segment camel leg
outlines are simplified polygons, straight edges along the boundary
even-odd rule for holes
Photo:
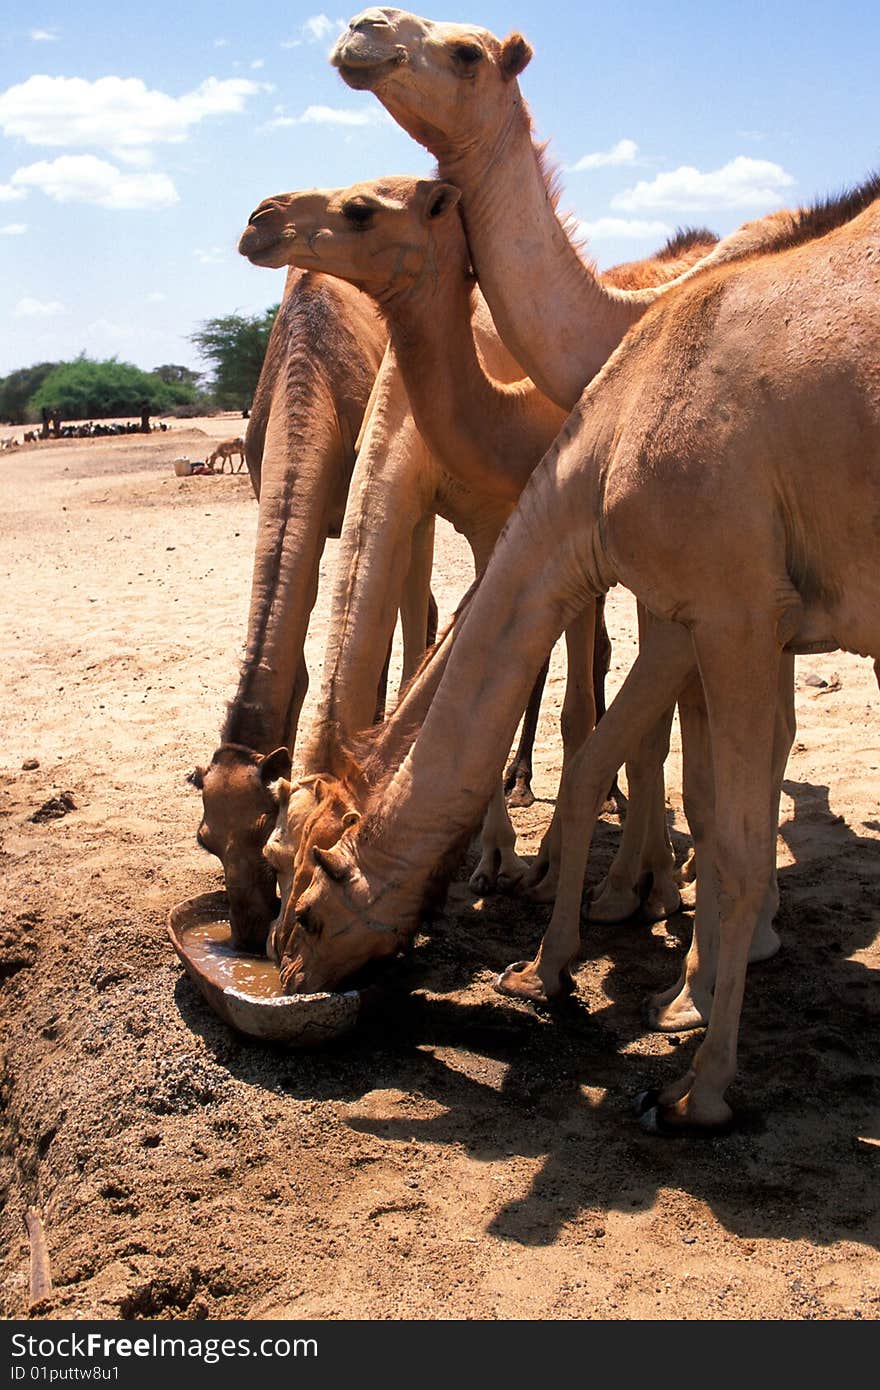
[[[586,909],[589,920],[610,923],[624,921],[642,908],[647,920],[659,920],[677,911],[680,904],[680,894],[673,877],[674,859],[666,825],[663,767],[668,751],[674,706],[670,706],[661,716],[626,762],[628,801],[619,847],[608,873]]]
[[[535,682],[525,712],[519,744],[504,773],[504,789],[508,806],[529,807],[535,799],[531,786],[533,751],[543,692],[549,670],[550,658],[549,655]]]
[[[504,798],[503,785],[499,782],[491,798],[482,824],[480,838],[480,860],[469,880],[469,887],[480,897],[493,891],[510,892],[518,885],[526,870],[526,865],[515,853],[516,833],[509,816]]]
[[[432,512],[420,520],[413,530],[410,562],[401,597],[400,612],[403,643],[403,654],[401,688],[414,674],[426,650],[425,641],[429,623],[430,580],[433,561],[435,518]]]
[[[594,603],[590,602],[566,631],[567,667],[566,687],[561,718],[563,745],[563,762],[560,783],[560,791],[550,824],[544,836],[535,861],[530,868],[526,887],[529,895],[534,901],[553,902],[557,889],[561,842],[561,794],[573,757],[586,741],[596,724],[593,679],[593,644],[596,620]]]
[[[309,676],[304,654],[301,652],[298,660],[286,718],[286,726],[288,730],[288,747],[292,749],[295,741],[301,712],[309,687]]]
[[[712,759],[715,788],[715,860],[720,914],[716,981],[706,1037],[685,1074],[667,1087],[639,1099],[642,1126],[652,1132],[674,1133],[696,1128],[702,1131],[726,1130],[733,1114],[724,1097],[736,1070],[737,1039],[750,945],[771,877],[777,839],[768,812],[774,801],[774,737],[780,656],[775,637],[775,623],[752,611],[749,623],[697,625],[693,637],[707,701],[712,739]]]
[[[386,654],[379,678],[376,697],[376,703],[372,723],[379,723],[384,719],[386,705],[388,680],[393,649],[393,634],[387,646]]]
[[[547,1000],[571,987],[571,965],[579,949],[581,899],[592,831],[603,806],[610,779],[623,762],[634,739],[641,740],[676,697],[695,660],[690,635],[680,624],[668,623],[652,627],[624,683],[601,722],[573,758],[560,792],[561,855],[558,890],[551,920],[535,960],[511,965],[495,982],[499,992],[538,1001]]]
[[[681,1031],[704,1026],[710,1018],[717,960],[719,908],[715,865],[715,791],[708,717],[702,682],[695,666],[690,678],[680,693],[678,703],[682,735],[684,809],[694,844],[694,857],[699,876],[692,940],[679,978],[673,986],[650,997],[646,1002],[646,1018],[650,1026],[661,1031]]]
[[[770,808],[770,818],[775,844],[779,825],[779,803],[786,766],[797,728],[794,694],[794,655],[784,651],[780,660],[773,747],[773,789]],[[773,925],[779,904],[776,857],[774,852],[770,884],[758,918],[749,954],[749,963],[767,960],[777,953],[781,940]]]
[[[606,712],[605,684],[611,663],[612,647],[605,620],[606,595],[601,595],[595,602],[595,622],[593,644],[593,667],[592,674],[596,724]],[[606,800],[613,803],[619,815],[623,813],[624,800],[616,772]]]
[[[701,681],[696,672],[679,697],[679,711],[682,725],[684,808],[694,842],[694,855],[700,873],[692,941],[677,983],[646,1000],[646,1016],[651,1026],[661,1031],[681,1031],[706,1025],[710,1017],[717,970],[719,919],[718,891],[715,870],[715,793],[708,715]],[[794,720],[794,657],[785,652],[780,661],[774,725],[769,818],[774,847],[778,830],[781,785],[796,726]],[[770,959],[779,949],[780,941],[773,924],[779,901],[774,851],[770,878],[749,949],[749,964]]]

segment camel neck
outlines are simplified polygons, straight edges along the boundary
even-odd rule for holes
[[[317,592],[319,564],[330,517],[336,502],[333,492],[343,450],[335,415],[318,372],[310,372],[304,360],[285,361],[276,381],[263,453],[260,501],[246,649],[236,694],[230,704],[221,734],[223,741],[240,743],[261,752],[292,745],[307,682],[302,655],[310,612]],[[296,470],[289,465],[296,458]]]
[[[502,340],[543,392],[568,411],[632,326],[656,297],[653,291],[625,292],[604,287],[578,253],[556,211],[538,151],[532,139],[529,116],[518,92],[503,130],[489,148],[468,147],[460,151],[436,150],[440,177],[462,189],[461,211],[474,267]]]
[[[443,264],[432,277],[423,276],[417,286],[385,303],[390,335],[417,426],[431,453],[446,471],[469,487],[515,504],[532,471],[559,429],[564,415],[527,380],[511,386],[495,381],[486,374],[477,354],[472,327],[472,285],[463,268],[463,254],[451,264]]]
[[[536,675],[559,635],[595,593],[604,592],[613,580],[604,558],[597,526],[587,520],[599,513],[600,472],[598,462],[585,463],[580,444],[567,434],[556,441],[525,489],[455,634],[444,675],[411,750],[365,816],[358,856],[364,876],[377,884],[388,876],[388,860],[395,859],[394,878],[407,898],[400,911],[417,913],[419,894],[429,886],[437,864],[476,827],[486,807]],[[516,661],[494,660],[499,632],[507,649],[516,652]],[[523,572],[524,552],[541,556],[541,563]]]

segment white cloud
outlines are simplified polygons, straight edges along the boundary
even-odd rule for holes
[[[261,58],[259,59],[251,60],[250,67],[253,70],[258,70],[263,68],[265,64],[265,60]]]
[[[114,166],[91,155],[62,156],[53,161],[41,161],[16,171],[11,178],[14,186],[39,188],[48,196],[61,203],[76,202],[92,203],[115,210],[169,207],[179,200],[174,184],[167,175],[160,173],[125,174]]]
[[[213,265],[223,263],[226,259],[226,254],[222,248],[218,247],[213,247],[206,249],[195,248],[194,254],[201,265]]]
[[[29,38],[33,41],[38,42],[57,41],[59,37],[57,31],[41,28],[35,28],[29,31]]]
[[[281,41],[280,46],[283,49],[293,49],[302,46],[302,39],[290,39]]]
[[[141,79],[107,76],[91,82],[84,79],[34,75],[0,94],[0,127],[7,136],[23,138],[29,144],[53,146],[99,146],[114,151],[140,147],[159,142],[180,142],[186,139],[192,127],[211,116],[242,112],[247,99],[267,87],[242,77],[222,80],[210,76],[195,89],[177,98],[147,87]]]
[[[0,203],[7,202],[20,201],[26,197],[26,190],[14,186],[10,184],[0,184]]]
[[[161,291],[152,291],[146,297],[148,303],[159,303],[167,301],[167,295]]]
[[[578,172],[606,166],[616,166],[631,164],[635,161],[638,151],[638,145],[631,139],[623,138],[606,151],[591,153],[583,156],[571,166],[567,166],[569,172]]]
[[[28,229],[27,224],[19,223],[11,223],[0,227],[0,235],[20,235],[25,233]]]
[[[306,19],[301,28],[301,32],[308,42],[317,43],[331,36],[335,38],[346,26],[346,21],[341,19],[332,20],[327,14],[321,13]]]
[[[229,40],[225,38],[218,38],[213,41],[213,46],[216,48],[221,48],[229,46]]]
[[[576,228],[577,234],[590,240],[605,238],[617,238],[631,240],[639,240],[645,238],[667,237],[672,234],[673,228],[661,220],[629,219],[605,216],[592,221],[579,221]]]
[[[316,124],[346,127],[362,127],[379,123],[393,123],[387,112],[377,104],[357,110],[334,108],[324,105],[310,105],[303,113],[296,117],[284,114],[278,114],[259,127],[261,132],[290,127],[302,124]],[[275,107],[276,112],[281,112],[284,108]]]
[[[732,208],[757,208],[773,206],[785,200],[782,190],[794,184],[795,180],[779,165],[770,161],[738,156],[719,169],[704,173],[691,166],[681,166],[674,171],[658,174],[652,181],[640,181],[635,187],[617,195],[611,201],[612,207],[627,211],[642,211],[668,208],[683,211]]]
[[[309,105],[298,119],[298,123],[311,124],[326,124],[350,126],[360,126],[372,124],[385,118],[387,114],[383,108],[377,106],[356,110],[334,108],[323,105]]]
[[[14,310],[15,316],[26,317],[48,317],[66,312],[65,306],[62,302],[57,300],[41,301],[29,296],[23,296],[17,303]]]

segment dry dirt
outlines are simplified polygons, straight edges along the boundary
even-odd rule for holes
[[[660,1141],[642,1134],[630,1110],[633,1093],[678,1072],[700,1039],[646,1033],[640,1000],[676,975],[691,919],[590,929],[574,999],[552,1012],[504,1000],[490,989],[495,971],[534,950],[548,911],[501,898],[474,901],[463,880],[454,883],[446,912],[419,940],[382,1012],[324,1051],[288,1052],[234,1036],[187,982],[165,935],[165,914],[175,901],[219,886],[219,867],[195,847],[198,801],[184,777],[212,751],[243,647],[256,513],[246,475],[177,479],[170,462],[178,452],[204,458],[211,440],[238,428],[216,418],[150,437],[41,444],[2,458],[3,685],[2,854],[4,908],[0,954],[4,1024],[3,1311],[8,1318],[875,1319],[880,1315],[880,950],[879,697],[869,663],[839,654],[798,661],[799,735],[786,780],[780,840],[782,953],[751,972],[743,1018],[739,1076],[731,1092],[740,1126],[728,1139]],[[533,852],[555,796],[564,658],[557,654],[541,725],[534,808],[515,813],[524,852]],[[25,1207],[43,1211],[55,1292],[30,1306]],[[466,586],[470,572],[461,539],[440,526],[436,586],[443,618]],[[617,684],[635,652],[633,600],[615,591],[609,605]],[[669,816],[678,854],[687,853],[677,753],[668,764]],[[327,585],[322,585],[309,645],[313,709],[327,618]],[[589,878],[608,864],[620,827],[611,815],[600,826]]]

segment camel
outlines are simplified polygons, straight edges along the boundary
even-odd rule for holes
[[[657,303],[591,384],[527,485],[453,640],[451,655],[420,732],[396,774],[332,849],[317,849],[310,885],[288,909],[296,915],[287,951],[296,989],[330,988],[346,975],[349,960],[390,955],[411,939],[438,867],[477,817],[532,677],[559,632],[589,597],[620,582],[637,595],[655,619],[619,696],[575,759],[564,789],[561,882],[550,924],[534,961],[510,967],[498,981],[502,992],[549,999],[570,987],[591,828],[612,767],[627,744],[647,731],[700,670],[711,730],[711,770],[717,792],[713,854],[718,916],[694,937],[680,994],[683,1004],[710,1009],[706,1036],[683,1077],[639,1100],[641,1122],[658,1133],[725,1131],[733,1119],[725,1093],[733,1078],[748,951],[775,864],[775,790],[779,755],[775,694],[791,652],[839,649],[880,657],[880,573],[876,542],[880,476],[880,176],[851,193],[804,213],[759,255],[702,272]],[[502,628],[520,645],[521,663],[492,664],[490,636]],[[519,557],[525,541],[543,546],[546,564],[524,577]],[[678,519],[686,505],[690,522],[688,548],[680,547]],[[651,1011],[670,1006],[662,995]]]
[[[357,15],[336,43],[330,59],[350,88],[372,91],[398,123],[437,158],[439,177],[462,190],[461,210],[475,270],[502,339],[538,387],[567,411],[613,350],[668,284],[710,249],[698,245],[689,262],[660,264],[654,276],[599,277],[579,252],[556,208],[555,180],[532,136],[531,120],[516,79],[530,61],[533,50],[519,33],[502,41],[479,26],[434,22],[397,9],[374,8]],[[605,921],[623,920],[639,908],[652,920],[676,911],[681,900],[665,823],[663,775],[673,711],[669,710],[627,768],[630,802],[619,852],[590,912]],[[558,841],[558,817],[552,825],[526,883],[533,895],[549,902],[554,894],[553,847]],[[526,282],[532,287],[529,296],[519,292]]]
[[[218,472],[223,473],[227,459],[230,466],[230,473],[242,471],[245,465],[244,440],[240,437],[219,442],[207,460],[208,466],[213,468],[219,459],[220,466]],[[233,461],[235,455],[239,455],[239,463],[234,470]]]
[[[292,749],[309,678],[302,655],[309,618],[317,592],[319,563],[327,537],[339,534],[355,452],[355,442],[386,343],[386,329],[369,298],[339,280],[290,269],[282,302],[273,327],[246,430],[245,455],[259,510],[246,651],[236,692],[226,712],[220,743],[207,767],[197,767],[188,780],[202,791],[203,817],[196,836],[199,844],[222,860],[229,903],[232,941],[242,949],[262,950],[277,906],[275,878],[261,851],[274,821],[274,808],[261,779],[286,766],[279,749]],[[425,647],[426,615],[419,639],[410,638],[419,656]],[[416,585],[428,591],[430,555]]]
[[[370,9],[354,18],[335,46],[330,59],[351,88],[372,90],[393,117],[437,158],[439,175],[462,189],[461,209],[475,269],[502,337],[537,385],[568,410],[622,336],[679,274],[695,274],[693,265],[742,258],[798,215],[781,211],[745,226],[711,250],[698,248],[690,269],[674,262],[641,275],[624,266],[619,277],[594,275],[556,211],[555,179],[532,138],[530,117],[516,79],[531,60],[532,50],[520,33],[501,41],[487,31],[470,25],[436,23],[396,9]],[[663,771],[674,710],[668,709],[627,764],[629,804],[618,854],[589,908],[591,918],[613,923],[639,910],[650,920],[670,915],[682,902],[665,824]],[[533,896],[549,902],[556,891],[552,867],[559,829],[556,815],[525,884]],[[767,958],[779,947],[771,922],[779,899],[774,885],[764,912],[754,958]],[[780,689],[778,719],[793,729],[793,692]],[[695,687],[693,715],[697,725],[706,719]],[[693,854],[681,877],[693,877]],[[651,620],[640,610],[640,630]],[[519,293],[524,282],[532,287],[529,296]]]
[[[459,504],[461,528],[472,544],[478,573],[524,482],[563,422],[564,414],[528,381],[498,387],[485,379],[471,332],[468,254],[458,217],[447,217],[459,199],[457,189],[424,181],[391,178],[341,191],[281,195],[265,200],[252,215],[239,249],[257,264],[313,266],[343,276],[374,296],[390,321],[392,344],[420,435],[445,472],[461,479],[468,487]],[[570,675],[563,716],[566,747],[583,739],[595,720],[595,708],[582,674],[590,667],[590,614],[568,633]],[[523,869],[513,854],[515,835],[501,804],[495,801],[481,859],[471,882],[476,891],[513,886]],[[695,234],[666,249],[651,267],[692,254]],[[330,765],[310,759],[309,773],[330,772]],[[608,656],[593,683],[600,693]],[[703,249],[713,243],[711,233],[699,233]],[[483,534],[474,534],[474,508]],[[338,717],[351,733],[359,726]],[[605,634],[601,616],[595,630]]]

